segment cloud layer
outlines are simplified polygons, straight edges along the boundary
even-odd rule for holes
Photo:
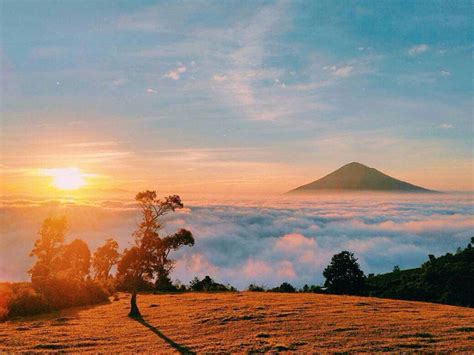
[[[230,283],[242,289],[252,282],[271,286],[287,281],[299,286],[308,283],[319,283],[323,281],[322,272],[333,254],[342,250],[354,251],[366,273],[390,271],[395,264],[403,268],[417,267],[431,253],[436,255],[455,250],[457,246],[465,245],[471,236],[474,225],[472,199],[471,195],[437,195],[430,197],[397,197],[389,196],[367,197],[361,196],[320,198],[309,200],[284,197],[262,201],[242,200],[223,203],[216,201],[202,201],[166,218],[164,233],[183,227],[191,229],[196,238],[196,246],[179,251],[175,256],[177,261],[173,277],[185,282],[196,276],[210,275],[220,281]],[[64,213],[70,218],[70,239],[79,237],[85,239],[93,250],[110,235],[118,240],[122,248],[127,247],[135,224],[139,217],[133,205],[120,201],[105,201],[83,204],[48,201],[10,200],[2,204],[2,238],[0,242],[0,279],[19,280],[27,278],[26,271],[33,261],[28,256],[42,219],[51,214]]]

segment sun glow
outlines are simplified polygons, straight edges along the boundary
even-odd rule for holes
[[[85,177],[86,175],[81,172],[79,168],[54,168],[50,169],[42,169],[41,172],[43,175],[48,176],[52,178],[52,185],[56,188],[62,190],[74,190],[78,189],[86,184]]]

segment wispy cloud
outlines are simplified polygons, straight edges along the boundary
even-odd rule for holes
[[[439,128],[445,129],[449,129],[453,128],[453,125],[448,123],[444,123],[440,125]]]
[[[345,65],[347,66],[336,67],[338,66],[325,66],[324,68],[325,70],[329,70],[332,74],[333,75],[337,77],[346,77],[350,76],[353,71],[354,67],[350,65]]]
[[[216,74],[214,75],[213,75],[212,79],[215,81],[219,82],[224,81],[227,79],[227,76],[222,74]]]
[[[428,51],[430,47],[426,44],[420,44],[410,47],[408,50],[408,54],[412,56],[414,56],[422,54]]]
[[[182,74],[186,72],[187,70],[187,69],[184,65],[180,64],[177,68],[166,73],[163,77],[168,78],[175,80],[179,80]]]

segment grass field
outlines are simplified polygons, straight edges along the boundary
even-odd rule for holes
[[[316,351],[320,352],[337,351],[474,351],[474,309],[416,302],[357,297],[310,294],[243,293],[191,293],[172,295],[139,295],[138,300],[143,317],[142,322],[128,318],[129,295],[121,293],[118,300],[103,305],[71,309],[52,314],[18,319],[0,323],[0,351],[83,351],[120,352],[141,351],[166,352],[179,351],[203,352],[294,351],[299,352]]]

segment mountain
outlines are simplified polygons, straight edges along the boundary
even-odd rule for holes
[[[391,177],[375,169],[356,162],[352,162],[342,167],[320,179],[289,191],[291,193],[309,193],[334,191],[376,191],[399,192],[411,192],[434,193],[435,191],[426,189]]]

